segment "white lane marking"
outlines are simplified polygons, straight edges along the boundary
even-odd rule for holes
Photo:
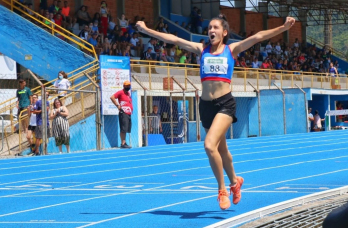
[[[144,191],[149,190],[163,188],[165,187],[178,185],[188,183],[204,180],[211,179],[215,177],[211,177],[209,178],[205,178],[187,181],[184,182],[171,184],[147,189],[139,190],[135,190],[127,192],[111,194],[103,196],[84,199],[72,201],[51,205],[35,208],[19,211],[0,215],[0,217],[27,212],[32,211],[48,208],[64,205],[69,204],[87,201],[97,199],[115,196],[118,195],[122,195],[140,191]],[[325,161],[339,158],[341,157],[333,157],[335,158],[318,159],[320,160],[304,161],[295,163],[287,165],[278,166],[277,168],[279,167],[283,167],[295,165],[320,161]],[[250,173],[264,170],[268,170],[277,167],[269,167],[261,169],[260,169],[242,172],[237,174]],[[256,189],[254,188],[266,186],[274,184],[288,182],[286,181],[280,181],[274,183],[263,185],[258,186],[250,188],[244,189],[245,190]],[[327,172],[330,173],[334,173],[348,170],[348,169],[344,169],[342,170],[331,172]],[[305,178],[301,178],[291,179],[294,180],[304,179],[308,177],[303,177]],[[325,174],[320,174],[318,175],[312,175],[309,177],[319,176]],[[348,157],[348,156],[342,156],[344,157]],[[145,175],[148,176],[150,175]],[[2,196],[5,197],[7,196]]]
[[[153,208],[146,210],[125,215],[111,218],[103,220],[97,222],[93,222],[89,224],[78,227],[78,228],[82,228],[96,225],[102,223],[120,219],[123,218],[132,216],[148,212],[156,210],[174,206],[176,205],[183,204],[187,203],[201,200],[209,198],[216,197],[216,195],[212,195],[207,197],[199,198],[188,201],[184,201],[173,204],[166,205],[159,207]],[[320,174],[303,177],[294,179],[286,180],[282,181],[282,183],[290,181],[302,179],[307,179],[316,176],[321,176],[338,172],[347,171],[348,169],[344,169],[342,170],[338,170],[333,172],[329,172]],[[257,186],[249,189],[253,189],[258,188],[264,186],[268,186],[280,183],[278,182],[273,182],[275,183],[271,183],[264,185]],[[244,191],[247,190],[246,188]]]
[[[202,153],[190,153],[192,154],[177,155],[162,157],[149,158],[134,160],[117,161],[113,162],[106,163],[102,163],[87,165],[69,167],[59,168],[44,170],[39,170],[15,173],[11,173],[0,175],[1,176],[8,176],[25,174],[32,173],[44,172],[53,171],[64,170],[81,168],[98,166],[103,165],[115,164],[132,162],[137,161],[141,161],[156,160],[160,159],[169,158],[184,157],[194,155],[201,155],[205,157],[206,157],[206,155]],[[310,154],[322,153],[334,151],[339,150],[348,149],[348,147],[342,148],[343,147],[336,149],[331,149],[313,152],[309,152],[300,154],[296,154],[284,156],[277,157],[265,158],[235,162],[236,163],[242,163],[254,161],[266,160],[270,160],[289,157],[293,157],[305,155]],[[249,154],[256,154],[272,152],[277,152],[283,150],[290,150],[290,148],[281,149],[268,151],[253,152]],[[238,154],[233,156],[238,156],[243,155],[241,156],[248,155],[248,154],[240,154]],[[291,148],[292,149],[298,149],[302,147],[298,147],[296,148]],[[337,145],[337,143],[333,143],[332,145]],[[313,146],[308,146],[308,148],[309,148]],[[342,144],[344,143],[346,142],[342,142]]]
[[[33,159],[33,157],[26,157],[22,158],[10,159],[6,160],[5,164],[12,164],[19,163],[21,164],[30,162],[31,163],[36,162],[58,160],[63,160],[82,157],[101,156],[99,155],[115,154],[117,150],[117,154],[127,154],[139,152],[143,152],[147,153],[150,151],[156,151],[162,149],[158,147],[166,146],[173,150],[174,149],[184,148],[189,146],[191,147],[201,146],[202,142],[193,142],[189,144],[182,144],[166,145],[156,146],[156,148],[146,147],[148,148],[135,148],[128,152],[123,152],[119,150],[111,149],[104,150],[100,151],[72,153],[68,155],[58,156],[50,156],[50,158],[38,157],[34,157],[37,159]],[[270,143],[272,147],[277,143],[281,142],[298,141],[307,142],[307,139],[313,139],[330,138],[334,136],[336,140],[339,136],[343,136],[348,135],[348,133],[344,134],[340,133],[338,136],[336,132],[322,132],[319,134],[312,134],[302,133],[289,135],[267,136],[259,137],[255,138],[239,139],[238,142],[248,142],[245,144],[241,144],[233,145],[236,143],[235,140],[228,140],[227,144],[231,146],[239,146],[243,147],[247,145],[266,143]],[[276,141],[266,141],[270,139],[280,139],[284,138],[286,140]],[[15,162],[7,162],[7,161],[17,160]],[[291,138],[295,138],[292,141]],[[300,136],[305,136],[299,138]],[[144,149],[146,151],[141,151]]]
[[[328,190],[331,188],[326,187],[310,188],[298,188],[284,187],[280,187],[275,189],[280,190],[288,189],[295,190]]]
[[[63,222],[47,221],[36,221],[20,222],[9,222],[3,221],[1,222],[0,223],[1,224],[82,224],[91,223],[89,222]]]

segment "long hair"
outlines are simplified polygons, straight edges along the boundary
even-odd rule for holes
[[[228,23],[226,18],[225,15],[220,13],[217,17],[215,17],[210,21],[215,20],[216,20],[220,21],[223,28],[223,32],[225,30],[227,31],[227,35],[225,37],[224,35],[223,42],[225,44],[227,44],[229,37],[229,23]]]

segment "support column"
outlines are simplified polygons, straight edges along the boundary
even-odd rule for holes
[[[240,11],[240,31],[244,33],[246,32],[246,0],[238,0],[236,1],[235,2],[235,8],[238,8]]]
[[[125,0],[117,0],[117,15],[120,19],[121,17],[122,16],[120,15],[125,14]]]
[[[330,10],[326,10],[324,14],[324,44],[330,46],[328,47],[332,47],[333,46],[332,35],[332,12]]]
[[[286,21],[286,17],[290,16],[289,15],[289,7],[285,5],[284,6],[280,6],[280,14],[283,19],[284,17],[284,22]],[[283,35],[283,39],[285,43],[289,43],[289,30],[288,30],[284,32]]]
[[[268,3],[266,2],[260,2],[258,3],[259,11],[259,12],[263,14],[263,30],[268,30]]]
[[[302,37],[301,37],[303,45],[304,43],[306,47],[307,45],[307,38],[306,34],[307,30],[307,11],[305,10],[299,10],[299,18],[301,22],[301,33]]]

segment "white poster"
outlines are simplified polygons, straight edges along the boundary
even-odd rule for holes
[[[130,81],[130,61],[128,57],[104,56],[100,56],[101,74],[101,79],[102,101],[102,111],[103,115],[118,115],[119,111],[115,105],[111,101],[110,97],[120,90],[122,90],[124,81]]]
[[[17,79],[17,73],[16,62],[10,58],[0,53],[0,79]]]

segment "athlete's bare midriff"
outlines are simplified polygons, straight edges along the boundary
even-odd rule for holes
[[[204,100],[209,101],[220,97],[230,92],[231,91],[230,84],[226,82],[218,81],[203,81],[202,84],[202,92],[201,99]]]

